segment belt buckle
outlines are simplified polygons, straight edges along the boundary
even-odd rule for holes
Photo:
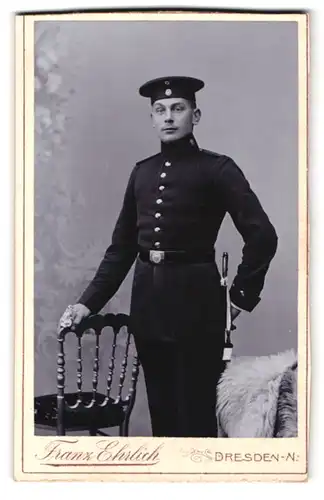
[[[155,264],[159,264],[164,258],[165,257],[165,253],[164,251],[154,250],[150,250],[149,254],[149,258],[151,262]]]

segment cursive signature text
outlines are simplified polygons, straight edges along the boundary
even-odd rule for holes
[[[41,453],[35,455],[35,458],[44,464],[53,465],[135,465],[143,465],[150,466],[155,465],[160,462],[160,452],[164,445],[162,443],[155,447],[144,444],[137,446],[133,446],[128,443],[124,443],[117,439],[109,440],[100,440],[95,443],[95,448],[91,450],[80,450],[78,446],[79,439],[56,439],[48,442]]]

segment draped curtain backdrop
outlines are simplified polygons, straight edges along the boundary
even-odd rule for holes
[[[194,131],[200,147],[232,156],[243,170],[277,230],[279,241],[278,251],[268,274],[261,302],[252,314],[244,313],[239,317],[234,337],[235,355],[263,355],[297,347],[297,269],[298,234],[297,217],[298,132],[297,27],[294,22],[191,22],[48,21],[36,23],[35,36],[35,395],[56,391],[56,331],[57,323],[66,306],[76,300],[91,279],[109,243],[130,171],[136,161],[159,151],[159,144],[151,127],[148,102],[137,94],[137,89],[145,80],[166,75],[193,75],[206,81],[206,87],[197,96],[202,113],[201,122]],[[241,259],[242,240],[228,216],[222,227],[216,250],[219,265],[223,251],[229,251],[231,280]],[[150,435],[145,389],[141,374],[138,396],[131,424],[131,435]],[[129,313],[132,270],[115,297],[106,306],[105,311]],[[67,340],[67,374],[76,369],[75,348],[72,340]],[[85,372],[91,370],[92,338],[85,339]]]

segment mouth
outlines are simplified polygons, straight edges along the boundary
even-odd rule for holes
[[[177,130],[177,128],[175,127],[165,127],[167,128],[163,128],[162,131],[165,132],[173,132]]]

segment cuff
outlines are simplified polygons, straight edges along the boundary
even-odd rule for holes
[[[90,284],[79,298],[77,302],[86,306],[90,310],[92,314],[97,314],[104,307],[107,302],[109,298],[104,294],[100,292],[94,287],[92,283]]]
[[[230,299],[234,306],[238,308],[246,311],[251,312],[261,300],[259,296],[247,292],[241,287],[236,286],[238,285],[233,284],[230,290]]]

